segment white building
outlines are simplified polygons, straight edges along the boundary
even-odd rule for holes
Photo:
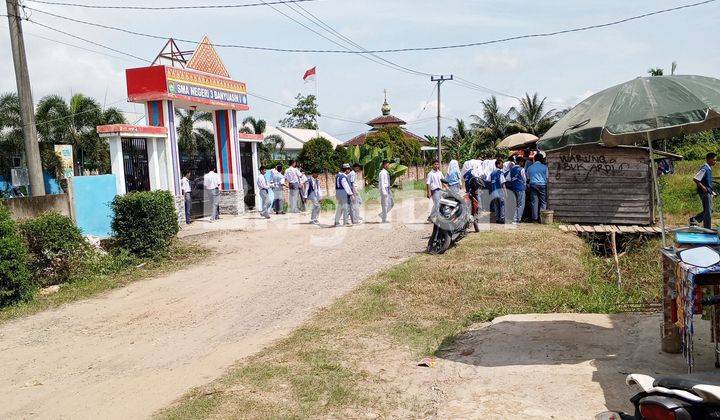
[[[306,142],[314,138],[318,137],[318,131],[310,129],[288,128],[283,127],[267,126],[263,136],[266,138],[271,135],[276,135],[282,138],[285,146],[282,152],[276,152],[273,157],[275,159],[291,159],[297,157]],[[319,136],[329,140],[333,148],[344,143],[342,141],[321,130]]]

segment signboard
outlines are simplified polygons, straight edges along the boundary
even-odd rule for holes
[[[240,82],[188,71],[182,69],[167,67],[166,69],[167,91],[169,94],[180,95],[187,97],[240,105],[247,105],[247,96],[245,84]]]
[[[74,169],[73,150],[72,145],[55,145],[54,148],[55,152],[59,157],[62,163],[62,169],[63,177],[67,179],[72,177],[74,174]]]
[[[16,167],[11,169],[11,182],[13,187],[29,186],[30,182],[29,181],[28,169],[25,167]]]
[[[249,110],[246,85],[242,82],[211,74],[200,72],[196,70],[162,66],[151,66],[126,70],[128,99],[133,102],[143,102],[159,100],[176,100],[184,102],[186,106],[194,104],[208,106],[212,109],[224,109]]]

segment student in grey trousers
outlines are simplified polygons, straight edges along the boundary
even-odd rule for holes
[[[259,214],[267,219],[270,219],[269,210],[271,205],[269,197],[269,192],[270,186],[268,182],[265,177],[266,169],[264,165],[259,168],[260,175],[258,176],[257,183],[260,196],[261,200],[261,206]]]
[[[319,224],[319,220],[318,220],[321,208],[320,203],[320,191],[318,177],[320,171],[314,170],[311,177],[308,180],[308,200],[312,203],[312,207],[310,219],[310,224]]]

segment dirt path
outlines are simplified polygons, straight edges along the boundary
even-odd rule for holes
[[[216,254],[204,264],[162,277],[136,283],[93,299],[0,325],[0,396],[0,418],[142,418],[165,406],[191,387],[204,384],[217,377],[235,361],[256,351],[301,324],[314,311],[328,304],[352,288],[369,275],[421,250],[430,226],[407,221],[391,225],[367,224],[350,228],[324,229],[300,223],[306,220],[280,216],[269,223],[253,215],[223,221],[215,224],[197,223],[181,235],[215,248]]]

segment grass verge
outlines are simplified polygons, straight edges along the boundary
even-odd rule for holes
[[[158,414],[162,419],[227,418],[383,417],[421,417],[432,413],[432,402],[408,391],[407,378],[397,372],[399,366],[409,366],[421,356],[437,354],[461,332],[474,323],[509,313],[570,311],[620,312],[626,302],[656,302],[660,295],[658,242],[648,241],[623,257],[623,273],[628,280],[620,290],[616,286],[611,262],[593,256],[588,246],[578,237],[561,233],[552,227],[527,227],[515,231],[503,230],[473,234],[442,256],[420,255],[368,279],[358,288],[319,313],[288,337],[239,363],[219,380],[190,392],[175,404]]]
[[[150,259],[141,259],[134,257],[127,253],[121,253],[117,255],[95,253],[91,253],[83,263],[81,268],[72,276],[69,282],[61,284],[58,292],[45,296],[38,294],[30,301],[20,302],[0,309],[0,323],[16,318],[29,315],[75,301],[86,299],[106,291],[124,286],[135,281],[180,269],[198,261],[209,253],[208,250],[197,245],[177,240],[172,243],[167,255]]]

